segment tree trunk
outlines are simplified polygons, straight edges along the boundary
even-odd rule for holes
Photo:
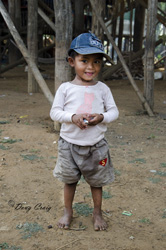
[[[71,80],[71,69],[68,63],[66,62],[67,52],[70,46],[72,38],[72,29],[73,25],[72,14],[71,2],[68,0],[54,0],[55,19],[56,27],[56,44],[55,59],[56,57],[55,64],[55,91],[56,91],[62,82],[69,81]],[[59,123],[55,122],[54,126],[55,130],[59,131],[60,125],[59,127]]]
[[[38,7],[38,1],[29,0],[28,3],[28,30],[27,41],[29,54],[34,62],[35,62],[37,66],[38,47],[38,31],[37,27],[38,11],[37,13]],[[28,93],[35,93],[39,91],[38,85],[36,81],[30,68],[29,66],[28,68]]]
[[[154,106],[154,58],[155,38],[156,23],[157,5],[157,0],[148,0],[148,4],[147,23],[146,41],[145,52],[144,71],[144,95],[151,109],[153,110]]]

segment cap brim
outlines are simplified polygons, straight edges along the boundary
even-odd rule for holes
[[[86,48],[71,49],[67,52],[70,53],[71,50],[73,50],[77,52],[77,53],[82,55],[95,54],[102,54],[107,60],[113,64],[114,64],[114,63],[110,56],[107,54],[103,52],[99,49],[97,48],[91,47],[90,49]]]

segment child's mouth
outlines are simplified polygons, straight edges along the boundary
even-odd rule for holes
[[[94,73],[90,72],[86,72],[86,75],[89,76],[93,76]]]

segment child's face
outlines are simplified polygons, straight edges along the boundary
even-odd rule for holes
[[[71,58],[70,58],[69,62],[71,66],[75,68],[75,72],[78,78],[83,81],[89,82],[93,80],[98,74],[101,68],[102,62],[102,55],[98,54],[83,55],[79,54],[76,57],[75,55],[75,59]]]

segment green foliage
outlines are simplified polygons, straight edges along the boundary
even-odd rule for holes
[[[161,163],[161,165],[160,163],[161,167],[166,167],[166,163]]]
[[[33,161],[34,160],[41,159],[41,157],[36,156],[38,155],[31,154],[27,154],[29,155],[20,155],[22,156],[24,160],[28,160]]]
[[[31,237],[37,233],[41,231],[42,233],[44,230],[42,226],[41,226],[37,223],[33,223],[25,222],[27,223],[23,224],[24,225],[20,228],[19,224],[16,228],[22,230],[21,233],[22,235],[23,233],[22,239],[27,239]]]
[[[0,121],[0,124],[8,124],[10,122],[8,121]]]
[[[155,139],[155,135],[153,134],[152,134],[148,137],[146,138],[148,139]]]
[[[148,218],[144,218],[140,220],[139,221],[139,222],[149,224],[151,223],[149,219]]]
[[[93,209],[94,208],[90,208],[88,205],[88,204],[79,203],[75,203],[73,206],[73,209],[75,209],[77,214],[84,216],[86,216],[86,217],[90,215],[91,213],[92,215]]]
[[[157,183],[161,182],[161,179],[159,178],[149,178],[149,182],[150,181],[153,183]]]
[[[0,244],[0,250],[5,250],[3,249],[10,250],[22,250],[22,248],[14,246],[9,246],[8,243],[4,242],[5,243]]]
[[[166,172],[158,171],[157,170],[156,175],[160,175],[161,176],[166,177]]]
[[[146,160],[142,158],[138,158],[136,159],[128,162],[131,163],[146,163]]]
[[[164,214],[163,212],[162,218],[165,219],[166,217],[166,209],[164,209]]]
[[[51,156],[50,159],[57,159],[57,157],[53,156]]]
[[[112,195],[109,193],[111,192],[105,191],[102,192],[102,196],[104,199],[108,199],[112,198]]]
[[[121,174],[121,172],[119,170],[115,169],[114,170],[114,174],[118,176],[122,175]]]
[[[21,139],[17,139],[19,140],[15,139],[4,139],[0,141],[0,143],[7,143],[12,144],[18,142],[23,140]]]
[[[164,46],[166,43],[166,35],[164,34],[165,35],[161,35],[157,38],[162,39],[163,43]]]
[[[8,150],[9,148],[4,146],[3,144],[0,144],[0,149],[4,150]]]

